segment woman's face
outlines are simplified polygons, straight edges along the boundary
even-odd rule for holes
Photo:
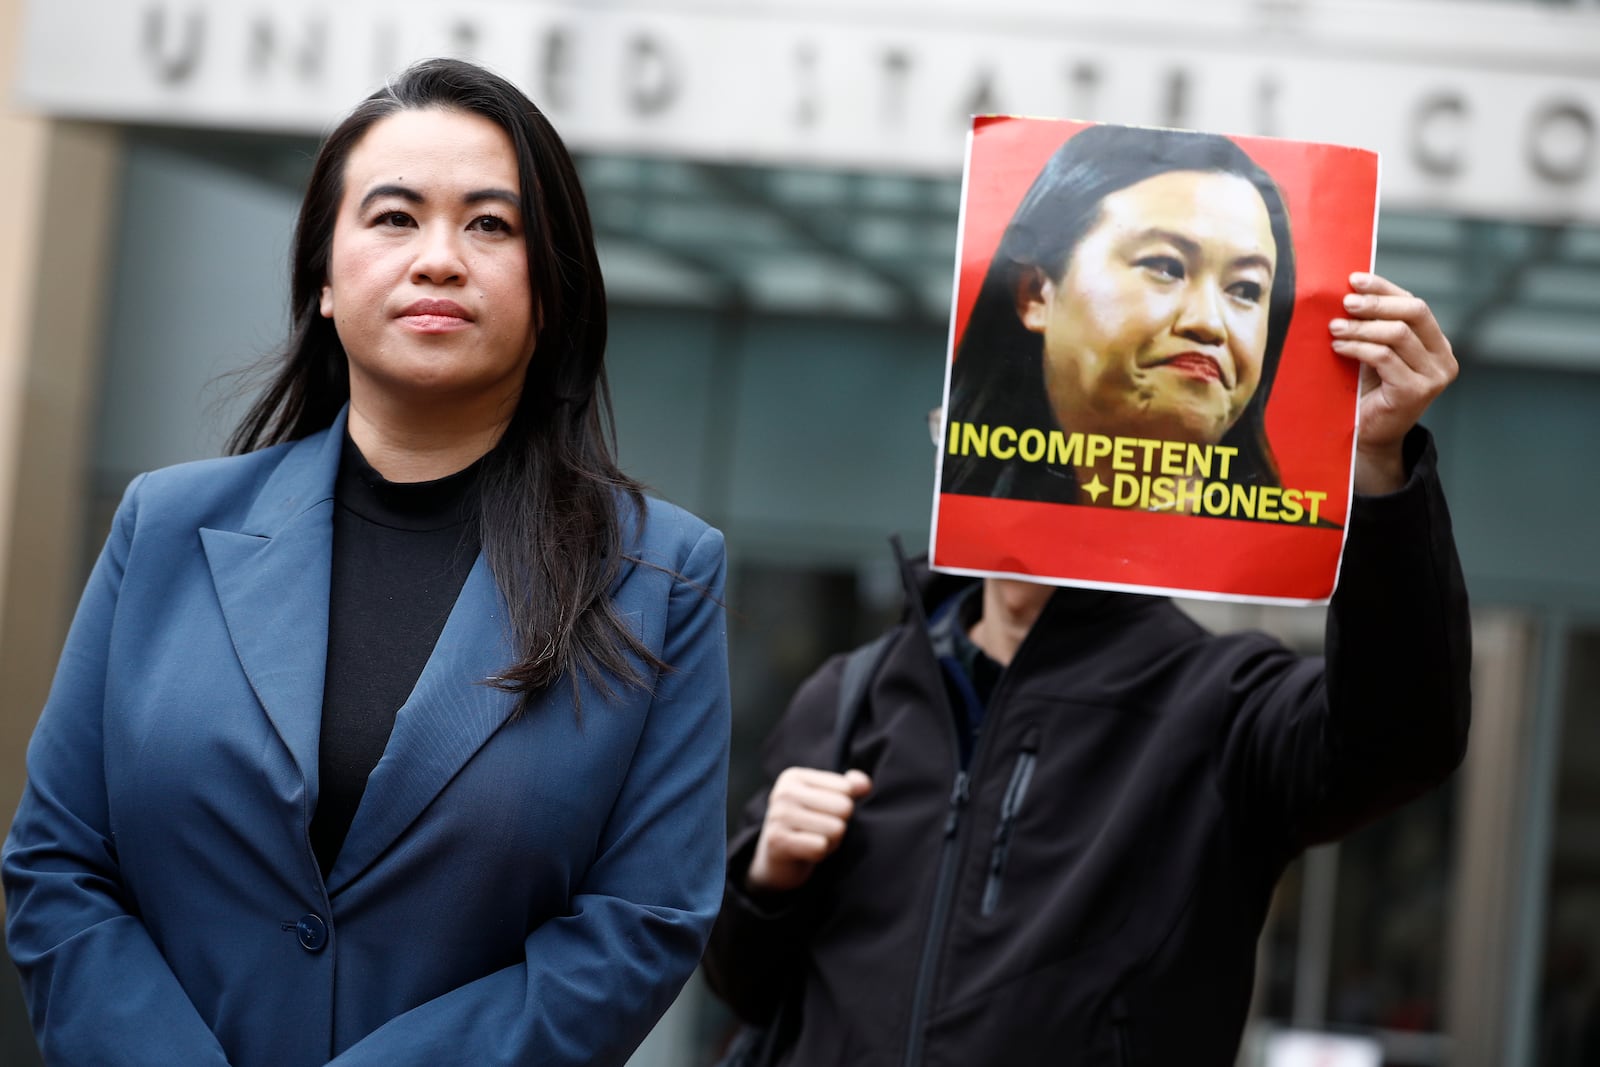
[[[1278,252],[1261,194],[1245,179],[1229,174],[1183,171],[1149,178],[1105,197],[1097,222],[1083,235],[1058,281],[1038,269],[1018,283],[1018,313],[1027,328],[1042,335],[1044,381],[1057,421],[1065,430],[1215,444],[1238,419],[1260,383],[1267,338],[1268,305]]]
[[[464,412],[495,411],[504,419],[515,405],[535,343],[536,315],[530,292],[516,157],[508,136],[492,121],[471,113],[432,109],[400,111],[375,123],[348,155],[326,282],[321,293],[321,314],[332,319],[349,360],[351,401],[354,409],[401,408],[418,403],[452,405]]]

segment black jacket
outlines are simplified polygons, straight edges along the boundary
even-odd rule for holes
[[[1443,781],[1463,757],[1468,726],[1470,638],[1466,596],[1430,441],[1420,429],[1408,439],[1409,483],[1397,494],[1354,501],[1340,583],[1329,609],[1324,659],[1297,655],[1262,633],[1212,636],[1165,599],[1066,588],[1055,592],[996,687],[968,774],[960,773],[953,713],[925,628],[904,625],[875,679],[848,761],[874,777],[841,846],[803,888],[778,900],[754,900],[742,890],[772,778],[789,765],[826,766],[841,659],[832,659],[801,687],[765,751],[766,785],[750,803],[730,847],[730,882],[704,967],[714,990],[745,1019],[769,1019],[791,980],[804,983],[801,1034],[786,1063],[808,1067],[1025,1067],[1030,1064],[1219,1067],[1233,1064],[1250,997],[1256,945],[1275,884],[1287,864],[1307,846],[1338,837]],[[931,579],[924,591],[930,603],[950,594],[951,579]]]

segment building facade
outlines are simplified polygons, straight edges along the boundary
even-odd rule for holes
[[[925,415],[942,389],[963,132],[971,112],[1006,111],[1343,141],[1385,153],[1376,268],[1430,299],[1462,360],[1461,378],[1430,412],[1475,609],[1474,733],[1467,763],[1448,788],[1340,845],[1308,854],[1284,882],[1261,953],[1256,1039],[1282,1028],[1357,1033],[1377,1041],[1390,1067],[1570,1067],[1600,1055],[1600,980],[1600,553],[1600,131],[1600,6],[1431,0],[1129,6],[1113,19],[1092,5],[1018,0],[982,3],[622,2],[605,5],[507,0],[470,5],[277,3],[268,14],[223,1],[0,0],[0,83],[12,88],[0,161],[0,811],[9,816],[23,785],[23,753],[84,577],[124,485],[138,471],[216,453],[286,322],[288,239],[318,131],[392,69],[423,53],[461,53],[498,67],[540,100],[581,158],[613,305],[609,364],[625,468],[728,534],[735,717],[734,801],[751,788],[753,750],[798,681],[828,653],[866,637],[891,614],[897,593],[885,536],[925,544],[933,482]],[[695,981],[636,1059],[637,1066],[705,1063],[729,1022]],[[1320,611],[1196,603],[1189,608],[1214,627],[1265,627],[1311,652],[1321,644]],[[10,976],[0,976],[0,1061],[26,1063],[33,1054]]]

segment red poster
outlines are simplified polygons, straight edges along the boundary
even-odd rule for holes
[[[1308,603],[1326,601],[1335,587],[1350,498],[1359,366],[1333,354],[1328,323],[1340,314],[1351,271],[1372,269],[1379,163],[1370,151],[1323,144],[1029,118],[978,117],[968,141],[931,556],[937,570],[1211,598]]]

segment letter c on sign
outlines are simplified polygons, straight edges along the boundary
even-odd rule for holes
[[[1541,177],[1552,183],[1566,185],[1576,183],[1588,174],[1595,155],[1597,130],[1595,118],[1579,103],[1572,101],[1550,102],[1540,108],[1529,125],[1526,146],[1529,165]]]
[[[1415,163],[1424,172],[1435,177],[1455,177],[1464,169],[1461,145],[1468,110],[1466,102],[1458,92],[1436,92],[1424,98],[1416,108],[1412,131],[1411,146]]]

